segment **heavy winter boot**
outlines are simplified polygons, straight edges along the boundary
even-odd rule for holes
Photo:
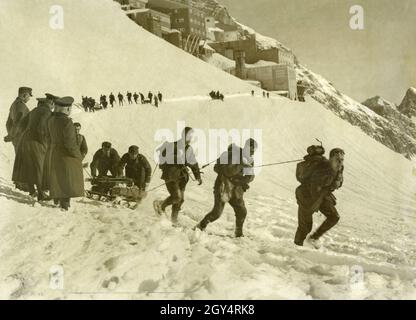
[[[235,232],[235,236],[236,238],[243,237],[244,237],[244,236],[243,232],[242,227],[236,227]]]
[[[209,221],[205,218],[199,222],[193,229],[194,230],[198,229],[202,231],[205,231],[206,228],[209,223]]]
[[[38,197],[38,201],[49,201],[52,199],[43,191],[39,191],[38,194],[37,199]]]
[[[69,212],[70,204],[70,199],[68,198],[64,198],[60,199],[60,205],[61,211],[67,212],[68,210]]]
[[[177,224],[178,222],[178,220],[179,210],[178,210],[174,208],[172,208],[171,219],[171,220],[173,224]]]

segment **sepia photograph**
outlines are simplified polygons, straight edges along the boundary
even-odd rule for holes
[[[0,0],[0,145],[0,300],[129,300],[151,303],[154,317],[188,318],[232,316],[260,317],[261,308],[255,301],[308,300],[416,300],[416,0]]]

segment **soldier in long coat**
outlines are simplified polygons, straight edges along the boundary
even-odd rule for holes
[[[19,144],[14,164],[12,180],[16,183],[25,183],[28,188],[28,192],[33,196],[36,194],[35,189],[36,184],[38,201],[49,200],[48,196],[44,192],[42,184],[44,164],[49,143],[49,137],[48,133],[47,122],[51,115],[54,107],[54,102],[57,97],[46,93],[46,98],[38,98],[38,106],[27,114],[27,126]]]
[[[6,127],[8,135],[4,139],[5,142],[12,142],[16,154],[17,152],[17,147],[23,133],[21,129],[22,127],[21,122],[29,112],[29,109],[26,104],[32,96],[32,89],[28,87],[20,87],[18,91],[18,96],[13,103],[10,108],[9,115],[6,123]]]
[[[84,182],[82,164],[82,157],[79,147],[76,142],[76,138],[73,121],[69,117],[74,99],[71,97],[65,97],[55,100],[55,111],[48,122],[48,127],[51,144],[48,165],[48,179],[51,198],[55,199],[55,203],[59,202],[61,209],[67,211],[70,206],[70,199],[74,197],[82,197],[84,194]]]

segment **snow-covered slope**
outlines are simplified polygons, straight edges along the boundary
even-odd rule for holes
[[[0,74],[7,75],[7,81],[0,81],[2,112],[6,109],[16,94],[18,86],[31,85],[36,96],[42,96],[45,90],[49,90],[59,95],[74,95],[79,102],[82,94],[97,97],[101,93],[135,91],[162,90],[165,95],[171,97],[193,94],[205,94],[214,89],[227,92],[250,91],[249,86],[240,80],[205,63],[174,46],[139,27],[132,21],[127,18],[117,3],[111,0],[85,0],[77,1],[65,0],[58,2],[64,11],[64,30],[52,30],[49,25],[49,10],[57,1],[44,0],[31,4],[24,0],[6,1],[0,2],[0,42],[2,46],[0,53]],[[194,65],[193,70],[181,66]],[[30,15],[25,14],[30,6]]]
[[[30,42],[29,70],[36,70],[38,74],[25,73],[23,53],[5,54],[20,45],[20,38],[9,38],[8,46],[0,52],[0,69],[10,71],[11,84],[0,84],[1,116],[5,116],[16,86],[24,79],[26,85],[33,85],[37,92],[50,91],[59,94],[79,94],[139,86],[169,92],[167,101],[157,109],[148,105],[130,106],[92,113],[77,112],[72,117],[81,123],[90,148],[86,161],[91,161],[92,154],[104,140],[110,140],[121,153],[131,144],[139,144],[142,153],[150,159],[158,142],[154,138],[155,132],[162,128],[176,129],[178,120],[207,132],[208,128],[262,129],[262,151],[264,163],[296,159],[304,155],[306,147],[320,137],[327,149],[337,146],[346,149],[345,184],[336,194],[341,221],[325,238],[325,246],[320,250],[294,248],[292,242],[297,220],[297,208],[294,197],[296,182],[293,164],[264,168],[257,176],[245,198],[249,213],[245,228],[247,237],[238,240],[227,236],[233,234],[234,216],[229,206],[219,221],[209,226],[206,234],[191,229],[210,209],[213,201],[212,188],[215,177],[211,167],[205,169],[204,184],[199,187],[193,182],[189,183],[178,227],[174,228],[165,217],[160,218],[153,213],[152,200],[168,195],[162,187],[151,192],[135,211],[83,198],[75,199],[71,213],[65,214],[56,209],[34,205],[31,199],[13,188],[10,179],[14,155],[12,145],[3,143],[0,149],[0,297],[8,299],[43,298],[77,298],[196,299],[200,298],[233,299],[268,298],[272,299],[415,298],[416,245],[415,236],[416,214],[416,173],[411,162],[381,144],[311,99],[304,104],[273,96],[269,99],[250,96],[245,84],[135,28],[130,28],[130,21],[118,13],[110,1],[62,1],[70,11],[81,16],[74,25],[69,20],[64,33],[65,40],[53,35]],[[110,41],[120,48],[117,59],[100,50],[91,56],[91,46],[75,46],[71,55],[62,57],[64,64],[48,49],[67,43],[77,43],[78,38],[96,39],[95,24],[122,26],[123,34],[116,32],[120,38],[95,43],[104,48]],[[2,1],[0,6],[8,8],[8,19],[19,25],[21,17],[18,1]],[[64,272],[64,290],[50,288],[49,276],[60,265]],[[224,87],[228,93],[224,102],[210,101],[205,95],[207,88]],[[26,22],[34,32],[43,28],[44,16],[34,9],[33,20]],[[74,70],[94,70],[103,66],[106,77],[95,74],[76,78]],[[150,187],[160,185],[160,170],[156,172]],[[140,71],[135,75],[125,72],[131,64]],[[136,54],[129,53],[133,42],[139,49]],[[149,72],[144,73],[148,65],[157,62]],[[83,33],[69,32],[70,25]],[[315,225],[324,219],[317,213]],[[133,41],[137,37],[148,42]],[[0,37],[5,38],[2,27]],[[96,10],[102,14],[91,15]],[[123,57],[123,45],[127,46]],[[157,51],[153,46],[164,48]]]
[[[296,226],[297,209],[293,193],[297,183],[294,177],[294,164],[265,168],[259,173],[245,197],[249,213],[246,225],[246,238],[238,240],[226,237],[233,234],[234,216],[230,207],[225,208],[224,217],[208,227],[208,234],[192,231],[193,227],[212,206],[212,187],[215,176],[211,168],[205,169],[204,184],[200,187],[190,182],[179,221],[181,227],[173,228],[166,218],[156,218],[151,205],[153,200],[168,195],[163,188],[150,193],[147,199],[135,210],[117,208],[86,199],[77,199],[72,213],[65,215],[55,209],[31,206],[27,197],[13,190],[6,174],[2,174],[0,203],[3,209],[0,219],[1,248],[0,255],[0,291],[5,298],[179,298],[270,298],[274,299],[289,298],[416,298],[414,283],[416,258],[415,234],[414,230],[416,213],[415,182],[411,163],[315,103],[300,104],[276,98],[268,100],[258,97],[239,96],[226,98],[226,103],[208,101],[200,97],[184,101],[167,101],[160,110],[139,106],[105,111],[94,114],[79,113],[73,117],[82,123],[91,151],[97,149],[102,139],[110,139],[119,150],[125,150],[130,144],[137,143],[144,154],[150,158],[156,143],[153,138],[155,130],[162,128],[176,129],[176,118],[203,130],[210,128],[262,128],[264,162],[296,159],[302,156],[307,145],[314,142],[314,137],[322,137],[327,148],[342,146],[346,152],[345,186],[336,194],[341,221],[325,238],[325,248],[318,251],[311,249],[300,250],[293,247],[292,241]],[[65,291],[49,289],[48,271],[53,265],[62,265],[65,272]],[[3,147],[2,157],[12,159],[12,150]],[[150,187],[161,184],[158,170]],[[356,269],[363,270],[363,279],[353,275]],[[125,130],[114,130],[116,122]],[[316,215],[316,224],[322,221],[323,217]],[[90,152],[86,160],[90,161],[92,156]],[[308,109],[308,117],[303,116]]]

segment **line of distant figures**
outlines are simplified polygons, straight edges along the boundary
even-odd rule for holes
[[[108,100],[106,95],[100,95],[99,104],[93,97],[82,96],[82,106],[85,112],[95,112],[96,110],[107,109],[109,105],[113,108],[116,102],[116,97],[113,93],[109,93]],[[160,103],[162,103],[163,98],[163,94],[159,91],[156,95],[149,91],[146,97],[143,93],[139,92],[140,93],[134,92],[134,93],[127,91],[126,95],[127,99],[126,104],[139,104],[139,100],[141,104],[149,104],[158,107]],[[124,96],[120,91],[117,96],[118,106],[124,106],[125,102]]]

